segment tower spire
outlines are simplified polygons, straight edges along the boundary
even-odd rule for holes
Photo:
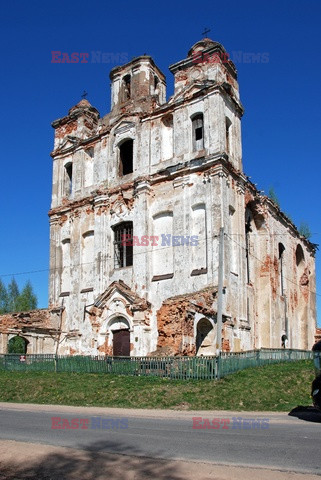
[[[202,33],[203,37],[206,38],[207,34],[212,30],[205,27],[203,32]]]

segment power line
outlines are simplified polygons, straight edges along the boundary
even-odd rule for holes
[[[204,239],[198,240],[198,244],[193,246],[191,245],[170,245],[155,249],[144,250],[139,252],[133,252],[132,257],[144,254],[144,255],[149,254],[154,252],[158,252],[170,248],[175,248],[185,246],[196,248],[199,246],[199,243],[207,242],[210,239],[218,238],[220,236],[216,234],[208,237],[207,234]],[[59,270],[62,270],[62,267],[40,269],[23,272],[19,272],[4,274],[0,274],[0,278],[3,277],[12,277],[24,275],[29,275],[37,273],[43,273],[45,272],[52,273]],[[240,244],[231,237],[233,236],[238,236],[245,237],[245,234],[238,233],[234,234],[228,234],[226,233],[223,235],[229,238],[242,249],[246,252],[246,247]],[[90,262],[82,262],[77,264],[73,264],[72,267],[78,267],[86,265],[92,265],[98,262],[97,260]],[[253,253],[249,252],[247,253],[254,258],[262,264],[265,264],[265,262],[257,257]],[[300,285],[292,280],[291,280],[286,277],[284,277],[287,281],[291,283],[300,288]],[[316,295],[316,296],[321,297],[321,294],[319,294],[315,291],[308,289],[309,292]],[[110,259],[112,257],[108,256],[106,257]],[[71,268],[71,266],[68,267]]]
[[[157,251],[158,252],[165,249],[170,248],[174,248],[186,246],[188,247],[197,248],[200,243],[207,242],[208,239],[213,238],[211,239],[218,238],[218,235],[214,235],[211,237],[206,236],[203,240],[198,240],[197,245],[172,245],[164,246],[160,248],[151,249],[133,253],[132,255],[135,256],[152,253]],[[58,270],[62,270],[62,267],[57,267],[49,269],[51,268],[40,269],[23,272],[17,272],[4,274],[0,274],[0,277],[15,277],[15,276],[47,272],[51,273]],[[82,262],[77,264],[73,264],[72,267],[79,267],[85,265],[92,265],[98,262],[96,260],[89,262]],[[106,256],[110,259],[111,257]],[[183,237],[182,235],[179,237]],[[136,246],[139,247],[139,245]]]

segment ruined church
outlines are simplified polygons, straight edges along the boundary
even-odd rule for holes
[[[309,349],[313,346],[316,325],[315,282],[315,246],[300,234],[292,222],[271,199],[258,190],[242,170],[241,121],[243,111],[235,67],[221,44],[205,38],[191,47],[186,57],[168,68],[174,76],[174,94],[166,100],[166,79],[151,57],[143,55],[111,70],[111,111],[103,117],[85,98],[70,109],[67,115],[53,122],[54,132],[52,198],[50,212],[50,269],[48,309],[0,316],[0,349],[5,354],[9,339],[18,334],[25,339],[27,353],[44,353],[133,356],[154,355],[214,355],[216,351],[219,247],[219,230],[224,227],[222,314],[222,350],[236,352],[264,347]]]

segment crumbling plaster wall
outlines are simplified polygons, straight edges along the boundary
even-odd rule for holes
[[[314,250],[304,237],[300,236],[290,220],[284,215],[274,203],[267,198],[254,197],[247,191],[247,205],[252,211],[254,218],[251,223],[252,229],[250,236],[250,268],[252,272],[249,285],[254,304],[255,326],[255,347],[268,347],[277,348],[281,347],[281,335],[286,334],[288,338],[288,347],[293,348],[309,349],[313,343],[316,323],[315,298],[315,271]],[[301,248],[305,255],[297,266],[296,251]],[[280,250],[279,243],[284,249],[281,266]]]

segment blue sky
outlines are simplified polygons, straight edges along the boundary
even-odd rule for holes
[[[186,57],[189,47],[201,38],[204,27],[212,28],[209,37],[222,43],[233,59],[234,52],[268,54],[268,62],[237,62],[241,97],[245,110],[242,125],[244,171],[259,188],[267,192],[273,186],[283,210],[290,214],[296,225],[305,220],[313,233],[311,241],[321,244],[320,206],[320,182],[321,178],[320,155],[320,86],[321,82],[320,43],[321,1],[237,1],[221,2],[205,0],[199,4],[192,2],[122,2],[58,0],[52,2],[35,0],[31,2],[13,0],[2,4],[0,24],[1,74],[1,102],[0,131],[2,139],[0,189],[1,212],[0,261],[0,276],[5,281],[9,281],[13,272],[20,286],[30,279],[38,296],[40,307],[47,307],[49,241],[48,212],[50,206],[52,162],[49,154],[53,147],[52,121],[67,114],[69,108],[78,102],[84,89],[88,92],[88,100],[104,115],[109,111],[110,103],[109,71],[118,63],[111,58],[109,63],[92,63],[91,51],[125,55],[128,59],[145,53],[150,54],[167,77],[167,95],[173,94],[173,80],[167,66]],[[51,63],[52,51],[89,53],[89,63]],[[320,256],[318,252],[317,257],[318,287],[318,309],[320,313]],[[34,272],[29,274],[17,275],[21,272]]]

